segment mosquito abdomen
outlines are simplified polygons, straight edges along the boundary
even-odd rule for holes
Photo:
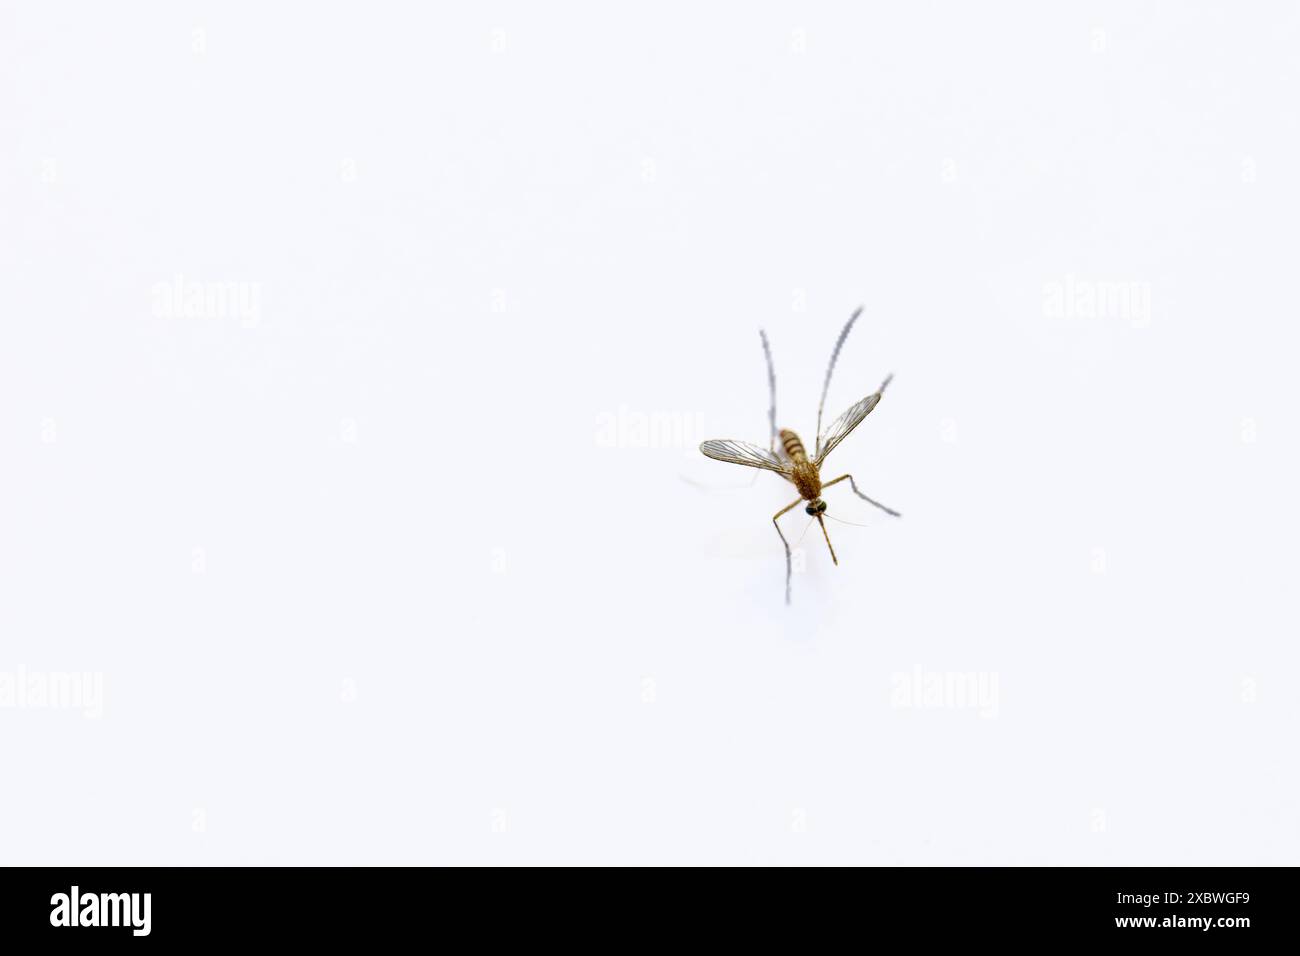
[[[801,440],[793,431],[783,429],[779,433],[786,454],[790,461],[796,464],[807,460],[807,455]]]

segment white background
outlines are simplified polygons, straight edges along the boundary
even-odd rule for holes
[[[102,717],[73,708],[0,707],[0,855],[26,864],[431,863],[1298,864],[1296,292],[1300,17],[1292,4],[831,4],[484,5],[350,4],[26,4],[0,13],[0,672],[101,674]],[[831,417],[896,373],[884,401],[829,462],[905,516],[897,521],[832,488],[832,527],[840,568],[812,530],[789,609],[782,602],[783,555],[769,518],[793,497],[787,484],[701,457],[700,438],[768,439],[760,327],[769,331],[777,370],[779,423],[812,440],[820,382],[835,335],[857,304],[866,309],[842,356],[826,409]],[[175,278],[258,290],[258,316],[166,314],[153,290]],[[1150,312],[1060,313],[1051,288],[1131,282],[1150,295]],[[995,706],[899,696],[917,674],[996,680]],[[682,426],[666,442],[638,428],[650,415]]]

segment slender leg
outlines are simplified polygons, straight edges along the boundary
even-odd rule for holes
[[[822,485],[823,490],[848,478],[853,490],[859,497],[880,509],[893,516],[901,517],[900,513],[878,502],[862,493],[857,487],[855,482],[851,474],[846,474]]]
[[[769,409],[768,413],[770,438],[770,451],[775,452],[777,435],[776,416],[775,374],[770,347],[765,331],[760,329],[760,337],[766,362],[769,388]]]
[[[773,522],[783,543],[785,549],[787,568],[786,588],[785,597],[787,605],[791,602],[791,594],[792,558],[790,547],[781,530],[777,519],[801,503],[804,499],[800,498],[776,513],[773,518]]]
[[[851,329],[863,311],[863,307],[859,306],[850,317],[841,331],[834,346],[825,377],[823,391],[818,410],[816,442],[816,454],[820,454],[822,438],[822,414],[832,375],[840,352]]]

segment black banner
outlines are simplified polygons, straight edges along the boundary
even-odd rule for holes
[[[660,874],[620,874],[588,886],[581,871],[563,877],[404,868],[38,868],[3,870],[0,921],[6,940],[15,943],[121,944],[312,941],[330,945],[398,943],[421,931],[452,940],[468,933],[529,934],[539,942],[577,936],[621,946],[658,936],[680,940],[689,927],[733,943],[748,936],[768,944],[783,930],[795,942],[852,935],[865,941],[911,940],[921,947],[944,941],[985,945],[1002,941],[1131,941],[1138,945],[1183,945],[1197,939],[1229,946],[1290,937],[1292,869],[1140,868],[1034,868],[856,869],[799,877],[788,885],[770,876],[754,887],[747,871],[732,872],[711,887],[695,887],[690,873],[656,887]]]

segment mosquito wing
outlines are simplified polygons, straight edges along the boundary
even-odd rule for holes
[[[829,454],[874,408],[882,397],[882,390],[872,394],[859,401],[838,417],[819,438],[818,444],[820,451],[815,460],[815,464],[819,467]]]
[[[790,464],[772,452],[750,443],[730,440],[707,440],[700,445],[700,449],[703,454],[716,460],[773,471],[787,478],[790,474]]]

